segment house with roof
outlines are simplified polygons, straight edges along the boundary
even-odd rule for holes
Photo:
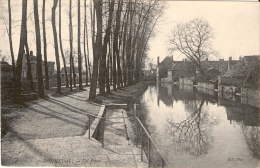
[[[260,55],[254,55],[252,56],[244,56],[244,57],[240,59],[240,62],[232,66],[227,72],[220,76],[218,81],[220,96],[224,98],[230,98],[230,97],[234,99],[237,94],[241,95],[241,102],[255,106],[259,106],[260,96]]]
[[[202,75],[198,74],[200,73],[197,68],[195,64],[187,59],[183,59],[182,61],[173,61],[175,60],[169,61],[171,57],[167,57],[159,64],[160,66],[160,71],[161,81],[164,82],[172,82],[176,83],[192,85],[197,84],[198,80],[199,81],[203,82],[208,81],[214,78],[217,79],[217,76],[225,72],[228,68],[228,61],[223,61],[225,60],[221,59],[218,61],[209,61],[207,58],[206,60],[201,62],[201,69],[203,70],[204,74]],[[215,82],[216,84],[216,80],[212,80]],[[170,68],[170,64],[171,62],[171,66]]]
[[[65,76],[66,78],[65,73],[65,68],[63,67],[60,72],[61,74],[61,78],[62,82],[65,82],[66,79]],[[78,79],[79,75],[78,67],[74,67],[75,74],[76,80],[77,84],[78,83]],[[68,80],[70,80],[70,67],[66,67],[67,71]],[[82,71],[82,80],[84,81],[86,78],[86,71]],[[92,67],[91,66],[90,71],[92,71]],[[90,78],[90,76],[87,77]]]
[[[259,77],[260,70],[259,72],[260,60],[260,56],[254,55],[252,56],[245,56],[242,58],[241,58],[239,62],[235,63],[231,63],[229,68],[227,72],[225,72],[221,77],[221,81],[218,83],[221,84],[230,86],[243,87],[255,87],[252,85],[257,84],[260,78]]]
[[[159,76],[158,74],[159,79],[163,78],[167,78],[168,74],[168,70],[172,68],[173,62],[173,56],[166,56],[161,63],[160,61],[159,63],[159,56],[158,59],[157,64],[157,68],[159,72]]]
[[[29,57],[31,66],[31,71],[33,80],[36,80],[37,78],[37,60],[36,56],[33,55],[33,51],[30,51]],[[21,73],[22,80],[26,80],[28,75],[27,57],[27,56],[28,55],[24,53],[22,63],[22,75]],[[54,77],[55,71],[54,67],[55,63],[56,62],[50,61],[47,62],[48,68],[48,74],[50,78]],[[43,76],[44,78],[45,70],[45,66],[43,60],[42,63],[42,70]]]
[[[199,82],[213,83],[216,85],[219,79],[218,76],[221,76],[221,83],[224,84],[229,83],[230,86],[241,86],[245,81],[246,75],[249,81],[243,84],[248,85],[253,82],[253,79],[257,80],[259,78],[254,77],[248,78],[249,72],[255,72],[256,70],[249,70],[258,67],[256,63],[254,67],[251,63],[255,63],[259,60],[260,56],[256,55],[251,56],[247,56],[241,57],[237,60],[232,60],[231,56],[228,60],[221,59],[217,60],[210,60],[206,59],[205,61],[201,61],[201,69],[203,72],[203,74],[200,73],[194,63],[187,59],[183,59],[182,61],[174,61],[171,56],[166,57],[162,62],[158,64],[159,66],[159,76],[162,82],[171,82],[184,84],[195,85]]]
[[[5,82],[10,81],[13,76],[12,67],[12,65],[8,65],[10,64],[3,59],[4,60],[0,61],[1,67],[1,82]]]

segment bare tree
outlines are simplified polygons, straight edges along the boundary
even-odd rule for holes
[[[69,5],[69,29],[70,39],[69,37],[70,41],[70,62],[69,60],[70,64],[70,91],[72,91],[72,68],[73,60],[72,62],[73,55],[72,57],[73,47],[73,33],[72,18],[72,4],[71,0],[70,0]]]
[[[177,149],[179,152],[190,153],[191,155],[198,156],[207,153],[210,146],[210,139],[209,134],[213,124],[215,124],[208,121],[208,114],[207,112],[202,110],[202,108],[205,102],[205,100],[201,101],[198,108],[197,107],[197,103],[192,100],[191,104],[187,104],[187,106],[191,106],[192,107],[187,107],[192,110],[190,115],[186,119],[179,123],[175,122],[171,119],[168,120],[167,130],[169,131],[172,136],[173,140],[173,144]]]
[[[41,45],[40,28],[39,22],[38,5],[38,0],[34,0],[34,11],[35,25],[36,41],[36,45],[37,51],[36,55],[37,59],[37,70],[38,86],[38,96],[42,98],[44,98],[44,88],[43,84],[42,67],[42,62]]]
[[[67,70],[65,58],[62,45],[61,29],[61,0],[59,0],[59,34],[60,48],[61,53],[64,67],[65,74],[66,86],[67,87],[69,87],[67,72]]]
[[[100,93],[98,94],[103,95],[105,92],[105,77],[107,69],[106,64],[107,47],[110,37],[112,23],[114,7],[114,0],[111,0],[111,3],[109,5],[109,13],[107,27],[105,33],[104,40],[102,48],[102,56],[100,61],[99,72],[99,81]]]
[[[117,88],[120,89],[121,87],[122,78],[122,74],[120,62],[119,49],[118,41],[120,30],[120,22],[122,6],[122,1],[119,0],[118,2],[118,6],[116,14],[116,23],[114,35],[113,48],[113,53],[114,51],[113,55],[116,57],[117,65]]]
[[[9,39],[10,51],[11,53],[12,63],[13,77],[15,77],[15,62],[13,49],[12,36],[12,16],[10,0],[8,0],[8,6],[9,22],[9,29],[8,33]]]
[[[75,55],[75,50],[72,56],[71,62],[73,77],[73,82],[75,88],[76,86],[76,79],[75,66],[75,59],[74,61]]]
[[[78,0],[78,68],[79,78],[78,76],[79,80],[79,89],[81,90],[83,89],[82,82],[82,70],[81,72],[82,68],[81,54],[81,50],[80,37],[80,30],[81,32],[80,28],[80,24],[81,26],[80,21],[80,0]]]
[[[60,68],[59,52],[58,49],[58,40],[57,35],[56,24],[55,13],[58,2],[58,0],[53,0],[54,4],[53,2],[52,13],[52,22],[53,34],[54,38],[55,54],[56,59],[57,73],[57,93],[61,94],[61,85]]]
[[[25,46],[26,50],[27,64],[27,81],[28,79],[30,83],[30,87],[31,91],[35,91],[33,80],[31,69],[30,55],[29,51],[27,34],[26,35],[26,39]],[[26,30],[27,28],[27,23],[26,25]],[[26,31],[27,33],[27,30]]]
[[[102,55],[102,0],[95,0],[94,3],[94,11],[96,11],[97,23],[97,32],[95,42],[94,39],[93,40],[94,36],[93,34],[92,38],[94,43],[93,50],[94,55],[93,66],[93,73],[91,83],[90,91],[89,95],[89,99],[95,99],[96,95],[97,80],[98,74],[98,63],[100,55]],[[93,21],[95,17],[96,16],[93,16]],[[93,23],[95,23],[94,20]],[[94,25],[95,24],[91,25],[94,26]],[[93,30],[95,30],[94,27]]]
[[[86,86],[88,86],[88,73],[90,73],[89,60],[89,54],[88,39],[88,34],[87,27],[86,12],[86,0],[84,0],[84,56],[85,60],[86,76]],[[86,44],[87,46],[87,55],[86,52]],[[87,45],[86,43],[87,41]]]
[[[49,90],[50,89],[49,86],[49,77],[48,70],[47,55],[47,48],[46,35],[45,20],[45,4],[46,0],[43,0],[42,14],[42,18],[43,32],[43,38],[44,54],[44,59],[45,75],[45,89]]]
[[[172,33],[172,35],[170,41],[170,51],[179,51],[183,54],[195,64],[200,70],[202,73],[201,66],[201,61],[206,58],[210,56],[211,54],[215,54],[211,46],[211,39],[215,37],[213,35],[213,30],[207,21],[200,18],[196,18],[186,23],[180,23],[176,25]]]
[[[20,41],[18,55],[16,67],[15,78],[14,77],[15,87],[15,94],[14,101],[20,103],[21,101],[21,81],[22,63],[24,51],[24,49],[26,34],[26,23],[27,5],[27,0],[23,0],[22,3],[22,20],[20,36]]]

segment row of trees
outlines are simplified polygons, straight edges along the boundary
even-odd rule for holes
[[[116,3],[115,0],[107,1],[99,0],[95,0],[92,8],[91,4],[91,26],[92,34],[93,56],[93,73],[90,90],[89,99],[95,99],[96,93],[97,81],[99,85],[99,94],[102,95],[106,93],[110,93],[110,84],[113,83],[113,91],[119,89],[125,86],[131,85],[141,80],[141,71],[144,59],[145,59],[148,48],[148,41],[158,20],[162,14],[163,8],[163,3],[157,1],[153,1],[127,0],[129,1],[118,0]]]
[[[97,86],[99,86],[100,94],[110,93],[110,85],[113,84],[113,91],[119,89],[125,86],[131,85],[141,80],[141,71],[148,48],[148,41],[152,35],[153,30],[161,15],[164,7],[163,3],[157,1],[150,1],[144,2],[140,0],[130,0],[126,1],[120,0],[98,0],[90,1],[90,26],[88,26],[87,16],[87,2],[84,0],[84,19],[81,18],[80,4],[80,0],[78,0],[77,7],[77,16],[78,20],[77,25],[78,30],[77,39],[78,46],[77,51],[78,55],[79,89],[83,89],[82,72],[82,58],[84,58],[86,73],[86,84],[90,83],[87,79],[91,79],[89,99],[95,99]],[[11,57],[12,59],[13,72],[15,87],[16,97],[18,101],[20,100],[21,86],[21,82],[22,62],[24,54],[24,50],[26,51],[27,59],[28,78],[30,82],[31,90],[34,91],[33,81],[31,71],[29,55],[29,49],[27,39],[27,21],[28,17],[27,10],[27,0],[22,0],[22,15],[19,50],[17,60],[15,60],[12,43],[12,21],[10,0],[8,0],[9,26],[8,31]],[[62,0],[53,0],[51,19],[56,62],[57,76],[57,93],[61,93],[60,56],[61,54],[65,72],[66,87],[70,87],[72,92],[73,79],[75,79],[75,73],[71,73],[68,80],[67,64],[63,50],[61,22],[62,18],[61,9]],[[34,17],[37,57],[38,96],[44,98],[44,88],[42,66],[41,33],[38,8],[38,0],[34,0]],[[45,72],[45,89],[49,89],[49,81],[47,59],[47,47],[45,17],[45,0],[43,0],[42,11],[42,25],[43,47],[43,53]],[[64,6],[68,8],[69,20],[69,42],[70,46],[69,53],[69,60],[70,72],[73,72],[74,67],[73,46],[73,27],[72,0],[69,0],[69,6]],[[93,72],[91,72],[89,58],[90,54],[88,36],[88,27],[90,27],[91,31],[93,59]],[[81,49],[81,33],[82,35],[81,24],[83,19],[84,24],[83,37],[83,55]],[[58,24],[59,29],[57,34],[56,11],[59,6],[59,19]]]

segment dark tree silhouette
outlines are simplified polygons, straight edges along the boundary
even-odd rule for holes
[[[198,108],[190,114],[190,116],[186,118],[186,119],[179,123],[174,122],[172,119],[168,119],[167,128],[170,132],[173,137],[173,140],[174,144],[178,151],[191,154],[191,155],[198,156],[207,153],[210,146],[210,142],[209,135],[211,127],[211,123],[208,122],[208,116],[207,112],[202,111],[202,107],[205,103],[205,99],[200,102],[200,103]],[[191,103],[191,108],[196,108],[196,105],[192,104]]]
[[[100,93],[98,94],[103,95],[105,92],[105,77],[107,69],[106,65],[107,47],[110,37],[112,22],[112,17],[114,9],[114,0],[111,0],[111,3],[109,5],[109,13],[107,27],[105,33],[104,40],[102,48],[102,56],[100,61],[99,70],[99,81]]]
[[[8,6],[9,22],[9,28],[8,32],[9,42],[10,50],[12,61],[12,67],[13,73],[13,77],[15,77],[15,62],[13,49],[12,36],[12,17],[11,4],[10,0],[8,0]]]
[[[73,56],[72,57],[73,49],[73,33],[72,18],[72,4],[71,0],[70,0],[69,5],[69,26],[70,42],[70,62],[69,60],[70,64],[70,91],[72,91],[72,73],[73,59],[72,60]]]
[[[214,39],[213,30],[207,21],[203,19],[199,18],[196,18],[186,23],[181,23],[177,24],[172,33],[172,35],[170,41],[170,46],[169,50],[174,52],[175,51],[179,51],[183,54],[189,59],[202,71],[201,68],[201,61],[206,58],[215,53],[212,48],[211,43],[211,39]]]
[[[61,53],[64,67],[65,74],[66,86],[67,87],[69,87],[69,85],[67,71],[66,63],[64,54],[62,44],[62,39],[61,34],[62,36],[61,31],[61,0],[59,0],[59,34],[60,48]]]
[[[89,99],[95,99],[96,95],[97,82],[98,72],[98,63],[100,55],[102,55],[102,0],[95,0],[94,3],[94,10],[96,11],[97,23],[97,28],[96,41],[94,42],[93,51],[93,58],[94,56],[93,65],[93,75],[92,75],[90,91],[89,95]],[[96,17],[94,16],[93,16],[94,18]],[[94,28],[93,30],[95,30]]]
[[[37,70],[38,86],[38,95],[40,98],[44,98],[44,88],[43,83],[42,66],[42,62],[41,45],[40,28],[39,22],[38,5],[38,0],[34,0],[34,11],[35,25],[36,41],[36,45],[37,51],[36,55],[37,59]]]
[[[45,89],[49,90],[50,89],[49,82],[48,64],[47,61],[47,48],[46,35],[45,20],[45,6],[46,0],[43,0],[42,14],[42,18],[43,32],[43,43],[44,49],[43,47],[44,51],[44,58],[45,74]]]
[[[22,63],[24,53],[24,49],[26,36],[26,23],[27,17],[26,19],[27,9],[27,0],[23,0],[22,3],[22,20],[20,36],[20,41],[18,55],[16,67],[15,78],[14,77],[15,88],[15,92],[14,101],[18,103],[20,103],[22,101],[21,98],[21,81]]]
[[[60,62],[59,58],[58,43],[57,35],[56,24],[55,13],[58,2],[58,0],[53,0],[52,15],[52,22],[53,34],[54,38],[55,54],[56,59],[57,73],[57,93],[60,94],[61,92],[61,85],[60,68]]]
[[[78,0],[78,69],[79,77],[78,75],[79,81],[79,89],[81,90],[83,89],[82,82],[82,66],[81,55],[81,51],[80,36],[81,31],[80,28],[80,24],[81,26],[80,21],[80,0]]]

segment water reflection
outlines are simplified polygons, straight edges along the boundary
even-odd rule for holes
[[[184,152],[196,156],[207,153],[210,146],[209,134],[211,130],[213,122],[209,122],[209,120],[208,115],[206,111],[201,109],[205,103],[205,99],[203,99],[200,103],[198,108],[196,107],[196,103],[192,103],[192,101],[187,101],[189,102],[186,106],[188,111],[191,112],[190,115],[186,119],[179,122],[174,121],[172,118],[167,120],[168,124],[166,124],[167,129],[173,137],[173,144],[175,148],[179,153],[180,154]],[[198,101],[193,101],[196,102]]]
[[[144,113],[143,120],[152,136],[159,145],[169,159],[173,163],[178,167],[206,167],[199,164],[199,161],[203,162],[210,167],[217,162],[215,159],[219,157],[220,152],[222,159],[215,167],[223,167],[219,165],[225,165],[225,161],[230,157],[239,157],[243,156],[244,161],[242,167],[248,163],[255,164],[259,162],[253,161],[251,157],[259,159],[260,152],[260,134],[259,130],[260,124],[260,117],[259,108],[249,105],[240,103],[241,99],[237,98],[234,99],[220,98],[217,92],[210,90],[193,88],[192,86],[182,85],[178,87],[168,84],[161,83],[154,86],[149,86],[148,89],[141,98],[141,103]],[[186,163],[186,160],[188,160],[192,164]]]

